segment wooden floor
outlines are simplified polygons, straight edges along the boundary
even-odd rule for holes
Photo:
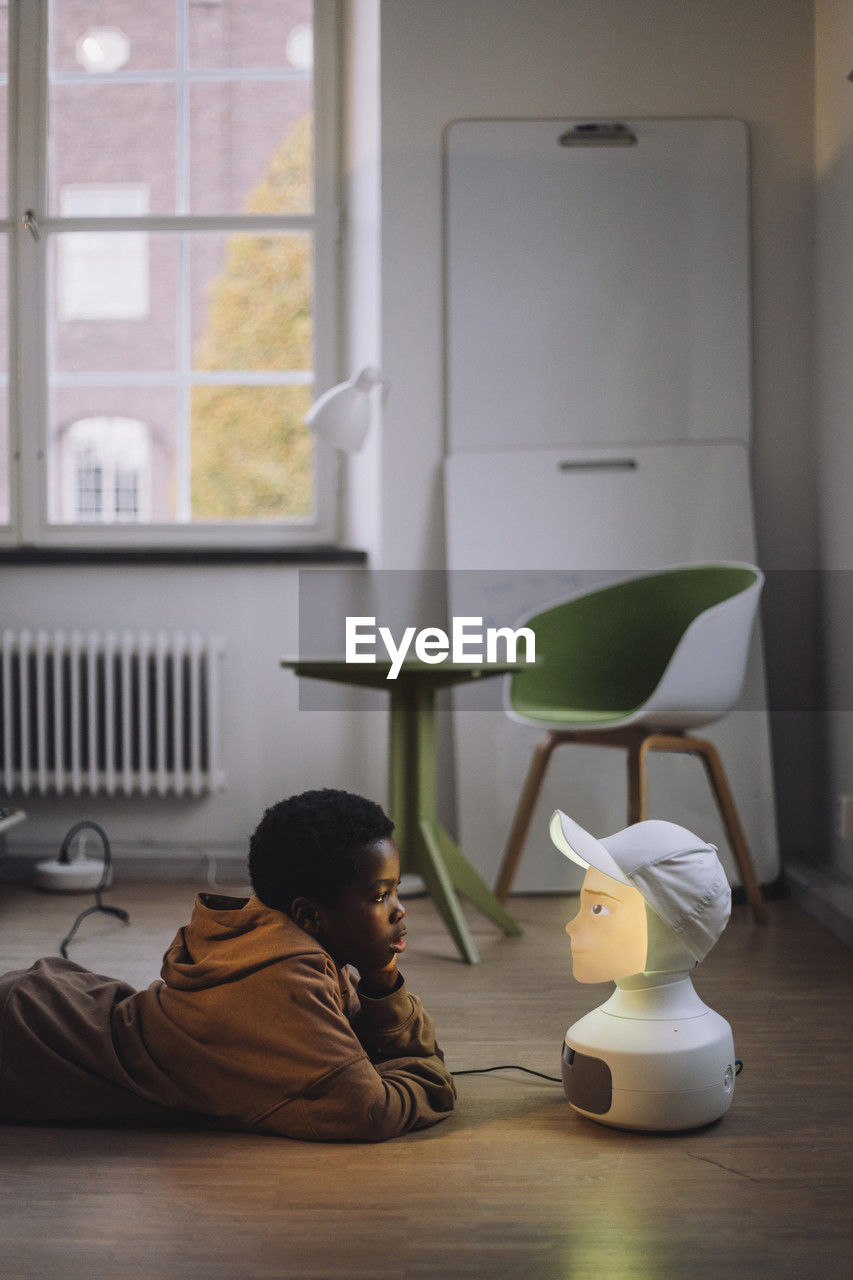
[[[0,1275],[4,1280],[109,1278],[371,1280],[517,1277],[530,1280],[691,1280],[742,1276],[826,1280],[853,1275],[853,1125],[853,969],[850,952],[789,901],[776,900],[762,928],[739,906],[723,938],[694,976],[704,1001],[730,1021],[743,1067],[730,1113],[701,1132],[656,1136],[620,1132],[586,1121],[570,1110],[558,1085],[513,1072],[459,1078],[458,1110],[438,1127],[376,1146],[318,1145],[244,1134],[0,1128]],[[459,962],[428,898],[410,902],[406,977],[432,1011],[452,1070],[512,1062],[557,1075],[564,1028],[606,996],[608,989],[573,982],[563,924],[575,910],[567,897],[519,897],[511,902],[524,936],[506,939],[473,911],[469,917],[483,963],[473,968]],[[142,985],[156,977],[161,953],[187,915],[196,886],[120,884],[105,899],[131,911],[129,927],[106,917],[90,917],[71,946],[72,959]],[[83,901],[15,887],[0,887],[0,972],[56,950]]]

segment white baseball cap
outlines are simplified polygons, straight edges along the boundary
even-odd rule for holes
[[[698,962],[709,952],[723,931],[731,913],[731,891],[715,846],[708,844],[681,826],[663,820],[650,820],[638,823],[602,840],[597,840],[561,810],[555,810],[550,822],[551,839],[560,852],[584,868],[593,867],[623,884],[637,889],[647,903],[675,933]]]

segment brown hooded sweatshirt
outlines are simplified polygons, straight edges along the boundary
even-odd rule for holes
[[[437,1122],[452,1110],[456,1091],[434,1036],[433,1021],[404,985],[378,1000],[355,992],[347,972],[339,970],[324,948],[288,917],[258,901],[202,894],[197,898],[191,921],[179,931],[164,958],[160,980],[139,993],[124,982],[94,974],[72,962],[52,958],[0,978],[0,1121],[50,1123],[137,1120],[178,1124],[211,1116],[218,1127],[246,1129],[311,1140],[380,1141]]]

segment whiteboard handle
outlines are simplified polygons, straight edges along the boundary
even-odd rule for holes
[[[558,469],[562,472],[587,471],[634,471],[638,469],[638,462],[632,458],[621,458],[617,459],[575,460],[569,459],[561,460],[558,464]]]

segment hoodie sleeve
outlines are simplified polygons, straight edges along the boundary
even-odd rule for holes
[[[299,1093],[255,1120],[256,1128],[296,1138],[325,1141],[380,1141],[438,1122],[452,1110],[456,1094],[452,1078],[435,1040],[433,1023],[418,998],[408,993],[404,984],[381,1000],[360,996],[361,1008],[352,1026],[341,1008],[336,979],[329,972],[321,976],[310,962],[303,971],[304,980],[293,992],[293,1013],[297,1011],[304,1063],[306,1050],[313,1061],[312,1077]]]
[[[372,1062],[377,1063],[401,1057],[438,1055],[443,1062],[443,1056],[436,1043],[434,1023],[419,999],[407,990],[401,974],[397,988],[379,998],[366,995],[362,985],[358,987],[359,1010],[353,1022],[353,1029]]]

